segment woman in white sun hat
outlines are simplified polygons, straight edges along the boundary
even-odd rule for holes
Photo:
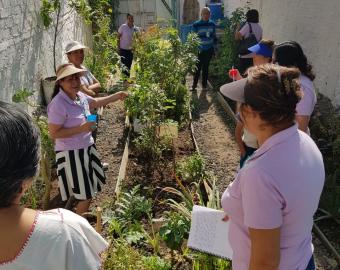
[[[72,64],[68,63],[58,67],[57,72],[57,80],[55,90],[52,101],[48,106],[48,118],[50,135],[55,141],[55,146],[57,165],[58,182],[62,198],[65,202],[72,194],[78,201],[76,212],[80,214],[87,212],[92,198],[97,192],[101,191],[102,185],[105,184],[105,176],[94,142],[92,135],[92,131],[96,130],[96,119],[90,119],[91,115],[90,110],[116,101],[125,99],[128,94],[122,91],[105,97],[95,98],[86,95],[79,90],[81,85],[80,78],[85,70],[77,68]]]
[[[81,91],[90,96],[95,97],[100,90],[101,89],[101,85],[100,83],[95,77],[83,64],[85,54],[84,50],[89,48],[77,41],[70,41],[65,47],[65,52],[67,56],[69,62],[73,64],[76,68],[84,69],[85,70],[80,78],[81,82]]]

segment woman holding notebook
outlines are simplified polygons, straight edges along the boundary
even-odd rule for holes
[[[225,191],[222,197],[222,205],[230,224],[229,239],[233,252],[233,270],[265,270],[269,269],[288,270],[315,270],[311,230],[313,225],[313,215],[317,209],[324,182],[325,175],[322,155],[313,140],[305,133],[299,130],[295,120],[295,108],[301,97],[299,82],[300,72],[295,68],[280,67],[272,64],[249,68],[247,78],[222,86],[221,91],[224,95],[240,103],[240,114],[245,127],[258,138],[259,148],[247,161],[234,180]]]

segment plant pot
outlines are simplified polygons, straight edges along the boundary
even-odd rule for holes
[[[178,138],[178,124],[176,123],[162,123],[159,127],[159,136],[162,137]]]
[[[56,78],[54,75],[53,77],[49,77],[42,80],[42,86],[43,94],[45,105],[47,105],[51,102],[56,80]]]

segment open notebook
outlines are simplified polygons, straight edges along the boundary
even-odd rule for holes
[[[224,258],[232,259],[232,250],[229,241],[228,237],[229,227],[230,222],[221,221],[226,214],[222,211],[200,206],[195,205],[193,208],[190,232],[188,242],[188,247],[202,252],[207,253]]]

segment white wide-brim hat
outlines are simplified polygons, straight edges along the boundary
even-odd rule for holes
[[[88,47],[84,45],[77,41],[72,41],[68,43],[65,47],[65,53],[67,54],[73,51],[79,50],[82,49],[88,49]]]
[[[77,73],[81,73],[86,71],[87,70],[77,68],[72,64],[66,64],[65,66],[57,69],[57,77],[56,81],[58,81],[66,77]]]
[[[245,103],[244,90],[246,85],[247,79],[248,78],[243,78],[245,79],[238,80],[230,83],[224,84],[226,85],[221,86],[220,91],[223,95],[233,100],[238,102]]]

